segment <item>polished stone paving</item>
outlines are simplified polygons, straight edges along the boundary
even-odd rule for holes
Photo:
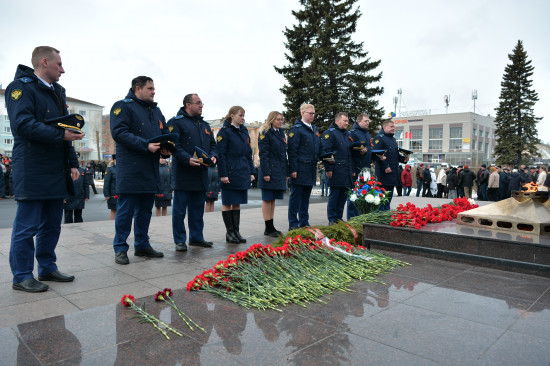
[[[249,310],[206,293],[185,291],[185,284],[203,270],[211,267],[219,260],[255,242],[269,243],[262,235],[263,225],[260,209],[242,210],[241,231],[248,240],[247,245],[230,245],[223,241],[224,229],[219,213],[206,214],[205,238],[216,241],[213,249],[192,248],[186,253],[174,252],[171,236],[171,217],[153,218],[150,233],[152,245],[166,254],[162,259],[137,258],[129,251],[130,265],[122,266],[114,264],[112,248],[113,221],[64,225],[57,253],[60,270],[76,275],[74,283],[52,283],[49,292],[29,294],[12,290],[8,260],[10,229],[0,230],[0,328],[0,365],[280,365],[550,365],[550,279],[546,278],[391,252],[385,253],[412,264],[379,277],[379,282],[355,282],[351,288],[352,292],[337,292],[305,307],[294,305],[283,308],[281,312]],[[141,324],[131,317],[135,314],[120,304],[121,295],[131,293],[151,313],[184,332],[184,337],[173,336],[169,341],[149,325]],[[168,305],[154,302],[153,295],[165,286],[174,289],[174,299],[180,308],[207,331],[192,332]],[[311,224],[326,224],[326,203],[310,206]],[[277,207],[275,224],[285,230],[286,207]],[[409,197],[411,202],[421,206],[427,199]],[[428,199],[430,203],[444,203],[448,200]]]

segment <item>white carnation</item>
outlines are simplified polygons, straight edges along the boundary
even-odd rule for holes
[[[374,196],[370,194],[368,194],[365,199],[367,199],[365,200],[369,203],[373,203],[375,200]]]
[[[356,194],[352,194],[350,197],[350,201],[353,202],[355,202],[357,200],[357,196]]]
[[[380,203],[380,198],[381,197],[378,196],[374,197],[374,203],[375,205],[379,205]]]

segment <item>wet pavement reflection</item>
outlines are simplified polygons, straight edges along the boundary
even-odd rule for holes
[[[304,307],[293,305],[274,311],[249,310],[206,293],[175,290],[173,299],[183,311],[207,331],[189,330],[173,309],[164,303],[155,302],[153,296],[136,299],[137,304],[144,303],[147,311],[183,332],[183,337],[173,336],[168,341],[150,325],[137,323],[132,311],[121,304],[108,305],[0,329],[1,365],[31,365],[48,364],[71,365],[254,365],[379,365],[383,364],[432,365],[511,365],[548,364],[550,360],[550,281],[546,278],[517,274],[418,257],[402,256],[402,260],[415,264],[378,277],[379,282],[355,282],[347,292],[336,292]],[[522,287],[522,291],[502,293],[494,287],[499,284]],[[480,279],[474,284],[471,277]],[[440,269],[427,276],[435,268]]]

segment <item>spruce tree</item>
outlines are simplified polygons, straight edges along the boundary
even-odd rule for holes
[[[532,88],[532,77],[534,68],[528,59],[521,40],[518,40],[516,47],[508,57],[511,63],[506,66],[501,87],[499,107],[495,109],[497,111],[495,121],[496,125],[495,136],[497,143],[495,147],[495,155],[499,164],[510,164],[516,166],[530,163],[537,154],[536,144],[541,142],[537,136],[537,129],[536,124],[543,118],[535,117],[533,108],[538,99],[538,95]]]
[[[380,60],[371,62],[367,52],[363,51],[363,42],[357,43],[351,39],[356,30],[357,22],[361,15],[358,7],[353,9],[357,0],[300,0],[301,10],[292,12],[298,22],[290,29],[285,27],[284,35],[288,38],[285,46],[288,51],[285,55],[289,65],[281,67],[274,67],[276,71],[285,77],[287,83],[280,89],[285,96],[284,107],[287,109],[283,113],[287,121],[291,123],[301,117],[299,109],[302,103],[312,103],[315,107],[316,114],[315,123],[322,132],[334,121],[335,113],[346,111],[353,120],[359,113],[370,113],[372,122],[370,128],[372,132],[377,132],[384,112],[383,108],[378,106],[378,100],[374,98],[383,94],[383,88],[372,84],[380,81],[383,73],[371,74],[379,66]]]

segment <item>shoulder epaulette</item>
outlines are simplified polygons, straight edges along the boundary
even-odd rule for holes
[[[303,126],[300,124],[296,124],[291,127],[292,128],[298,128]]]
[[[122,101],[125,103],[130,103],[134,102],[134,100],[130,98],[127,98]]]
[[[335,128],[329,128],[328,131],[332,131],[331,132],[335,130]]]
[[[19,79],[21,82],[25,83],[29,83],[33,81],[34,80],[29,77],[23,77]]]
[[[180,119],[184,117],[183,115],[178,115],[174,117],[172,118],[174,119]]]

